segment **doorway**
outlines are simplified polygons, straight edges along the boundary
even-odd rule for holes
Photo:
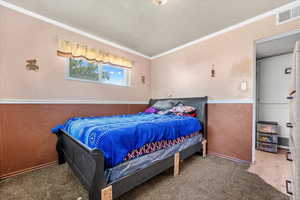
[[[254,84],[255,101],[254,105],[253,156],[253,163],[249,169],[249,171],[256,174],[281,192],[286,193],[286,188],[285,181],[290,179],[290,169],[291,163],[286,158],[286,154],[289,150],[289,129],[285,126],[289,119],[289,107],[287,98],[290,78],[289,69],[293,63],[293,52],[296,41],[300,40],[300,30],[257,41],[255,54],[256,56],[254,72]]]

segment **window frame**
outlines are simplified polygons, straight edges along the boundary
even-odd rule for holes
[[[65,80],[79,81],[84,82],[92,83],[109,85],[116,86],[127,87],[131,87],[132,69],[119,66],[108,63],[94,62],[97,63],[99,74],[98,73],[99,78],[98,81],[84,79],[76,78],[70,76],[70,59],[78,59],[87,60],[83,58],[66,58],[65,61]],[[109,66],[125,70],[127,72],[125,73],[126,79],[126,85],[103,82],[102,74],[103,70],[103,65],[109,65]]]

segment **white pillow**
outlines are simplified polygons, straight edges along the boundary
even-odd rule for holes
[[[171,100],[160,100],[162,101],[158,101],[151,107],[153,107],[158,110],[167,110],[173,108],[173,107],[175,103]]]

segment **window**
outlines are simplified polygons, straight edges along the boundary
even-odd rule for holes
[[[71,80],[76,80],[89,81],[107,84],[119,85],[122,86],[129,86],[130,84],[130,76],[131,70],[126,68],[121,67],[108,64],[104,64],[95,62],[91,62],[84,59],[70,58],[68,60],[68,76],[67,78]]]
[[[99,64],[95,63],[92,63],[85,60],[79,59],[74,59],[70,58],[69,61],[69,76],[70,78],[86,80],[95,81],[99,81]]]

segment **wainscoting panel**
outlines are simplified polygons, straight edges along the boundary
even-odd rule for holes
[[[252,104],[240,104],[237,103],[233,104],[208,104],[208,151],[209,153],[228,158],[232,158],[234,160],[239,160],[251,162],[252,156]]]
[[[0,178],[1,180],[1,175],[4,174],[4,155],[3,144],[4,146],[3,141],[3,133],[2,129],[3,127],[2,125],[3,117],[1,113],[3,113],[1,105],[0,106]]]
[[[55,148],[56,140],[56,136],[50,132],[55,125],[64,123],[68,118],[76,116],[98,116],[137,113],[142,111],[148,106],[145,104],[0,104],[0,179],[50,165],[56,163],[57,157]],[[251,161],[252,133],[252,103],[210,103],[208,106],[208,152],[215,155],[242,161]]]
[[[134,104],[53,104],[0,104],[0,176],[2,178],[52,164],[57,160],[57,156],[55,148],[56,140],[56,136],[51,133],[51,128],[55,127],[57,124],[61,124],[69,118],[76,116],[94,116],[115,115],[142,112],[148,105]]]

